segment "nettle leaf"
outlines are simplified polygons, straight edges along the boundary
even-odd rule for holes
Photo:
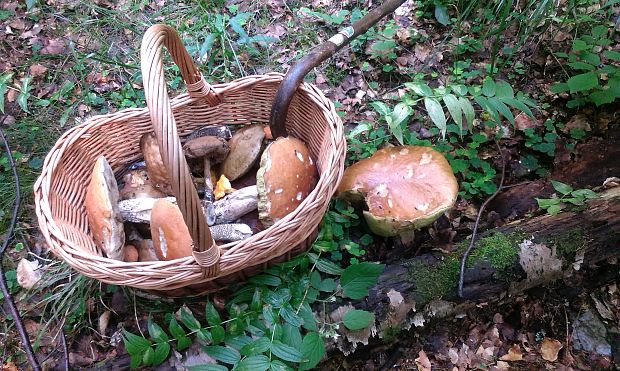
[[[304,362],[300,364],[299,370],[309,370],[315,367],[320,361],[323,357],[325,353],[325,348],[323,340],[317,332],[310,332],[304,336],[301,346],[301,351],[304,361]]]
[[[339,275],[343,273],[343,268],[331,261],[318,257],[318,255],[309,252],[308,256],[312,262],[316,264],[316,269],[324,273],[335,275]]]
[[[268,357],[264,355],[253,355],[242,360],[235,366],[235,370],[242,371],[264,371],[270,369],[270,361]]]
[[[414,82],[409,82],[404,84],[407,88],[411,90],[416,94],[425,97],[429,97],[433,95],[433,91],[432,90],[427,84],[418,82],[412,83]]]
[[[201,364],[203,365],[183,366],[183,367],[189,371],[228,371],[228,368],[224,366],[215,364]]]
[[[301,362],[303,358],[302,353],[298,350],[290,346],[289,346],[278,340],[274,340],[271,345],[271,349],[272,353],[283,360],[291,362]]]
[[[484,79],[482,87],[482,94],[483,94],[488,97],[492,97],[496,95],[497,86],[495,82],[492,78],[488,77]]]
[[[375,318],[374,314],[367,311],[361,310],[350,310],[344,314],[343,318],[343,322],[346,328],[350,330],[358,330],[363,329],[369,326],[373,323]]]
[[[551,180],[552,185],[556,191],[560,192],[561,194],[566,195],[572,192],[574,190],[571,186],[561,182],[557,181]]]
[[[462,132],[463,122],[463,114],[460,102],[457,97],[452,94],[446,94],[443,98],[444,103],[446,106],[450,115],[457,125]]]
[[[314,314],[311,309],[309,304],[306,301],[300,308],[299,314],[303,319],[303,326],[306,330],[313,331],[318,331],[317,322]]]
[[[155,346],[154,352],[153,365],[158,365],[165,361],[167,358],[169,354],[171,349],[170,345],[166,342],[164,343],[160,343]]]
[[[255,284],[262,285],[273,286],[275,287],[280,286],[282,281],[279,277],[267,274],[259,274],[261,275],[254,276],[249,279],[248,278],[248,282]]]
[[[240,352],[235,349],[227,347],[221,346],[205,346],[204,349],[207,354],[218,361],[229,364],[236,364],[241,358]]]
[[[150,342],[148,340],[141,336],[136,335],[125,330],[123,330],[123,340],[125,348],[130,355],[135,356],[139,356],[143,355],[150,346]]]
[[[320,291],[327,292],[332,292],[337,288],[337,284],[335,280],[331,278],[327,278],[323,280],[322,280],[318,288]]]
[[[344,293],[348,297],[352,299],[360,299],[368,295],[368,289],[376,283],[379,276],[383,271],[385,265],[366,262],[348,266],[341,275],[340,284]]]
[[[440,129],[443,138],[445,138],[447,123],[444,111],[440,103],[434,98],[425,97],[424,100],[425,107],[429,116],[436,127]]]
[[[303,320],[295,311],[289,303],[281,308],[280,313],[281,317],[289,324],[293,326],[299,327],[303,324]]]
[[[572,77],[567,80],[567,83],[571,92],[572,93],[586,91],[599,86],[598,75],[593,72],[587,72],[589,73],[580,74]]]
[[[266,303],[271,304],[275,308],[280,308],[289,302],[291,298],[291,291],[287,288],[281,288],[274,292],[272,291],[267,291],[264,298]]]
[[[281,361],[276,359],[277,360],[272,360],[269,370],[272,371],[293,371],[293,369]]]

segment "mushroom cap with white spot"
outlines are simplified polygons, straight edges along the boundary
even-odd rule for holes
[[[364,215],[372,231],[381,236],[394,236],[406,231],[418,229],[430,224],[454,205],[458,194],[458,185],[449,163],[440,153],[429,147],[417,146],[401,146],[381,149],[367,159],[362,160],[346,169],[337,191],[338,197],[354,202],[365,201],[367,208]]]

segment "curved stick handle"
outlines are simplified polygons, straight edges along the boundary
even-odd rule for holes
[[[270,118],[270,129],[274,139],[278,137],[287,135],[285,124],[290,103],[296,90],[307,73],[322,62],[330,57],[359,35],[364,33],[386,15],[395,11],[406,0],[387,0],[378,7],[372,10],[362,18],[355,22],[350,26],[343,29],[327,41],[315,47],[289,70],[281,83],[275,96]]]
[[[143,38],[141,48],[141,67],[146,101],[153,127],[164,163],[167,170],[172,190],[176,197],[178,205],[195,245],[193,255],[197,262],[203,269],[203,275],[210,277],[216,276],[219,271],[219,264],[220,252],[212,237],[204,216],[202,207],[197,192],[194,187],[189,168],[185,159],[171,107],[164,76],[161,48],[165,46],[178,67],[191,95],[203,97],[212,105],[219,103],[219,99],[211,88],[204,80],[183,45],[181,40],[175,30],[170,26],[159,24],[150,27],[146,32]]]

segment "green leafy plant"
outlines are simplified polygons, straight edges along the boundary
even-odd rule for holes
[[[556,57],[565,59],[567,68],[572,72],[569,78],[565,82],[557,83],[551,87],[551,91],[557,93],[569,92],[572,98],[566,105],[570,108],[581,106],[587,103],[593,103],[597,106],[610,103],[620,98],[620,68],[618,64],[620,60],[620,52],[608,48],[613,42],[608,36],[610,28],[606,25],[594,26],[589,35],[583,35],[573,40],[572,47],[570,53],[555,53]]]
[[[596,193],[589,189],[582,189],[574,190],[570,185],[557,181],[551,180],[552,185],[559,195],[553,193],[552,198],[548,199],[536,198],[539,207],[551,215],[555,215],[570,206],[584,206],[587,199],[593,199],[599,197]]]
[[[326,253],[337,252],[341,247],[340,243],[333,243],[336,235],[343,236],[347,234],[343,231],[355,224],[335,211],[325,215],[317,241],[309,252],[271,268],[259,275],[250,278],[248,283],[233,290],[233,294],[223,310],[217,310],[211,301],[207,302],[203,316],[199,317],[185,305],[173,314],[165,314],[166,329],[159,326],[149,317],[147,336],[124,331],[123,341],[131,359],[131,367],[157,365],[164,361],[173,347],[179,351],[185,349],[195,341],[199,342],[207,354],[217,361],[219,365],[203,365],[194,367],[209,367],[215,369],[288,369],[294,367],[303,371],[316,366],[325,353],[324,337],[337,336],[337,330],[342,325],[351,330],[358,330],[370,326],[374,321],[374,314],[360,310],[351,310],[345,313],[342,322],[333,323],[316,317],[310,305],[325,305],[341,298],[360,299],[368,295],[369,288],[375,284],[384,267],[380,264],[361,262],[344,268],[333,260],[323,257]]]

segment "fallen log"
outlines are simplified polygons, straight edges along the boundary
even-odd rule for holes
[[[457,291],[460,257],[468,241],[461,242],[450,252],[433,252],[388,265],[366,299],[331,309],[330,318],[336,323],[342,312],[352,308],[368,310],[375,314],[375,323],[371,328],[352,332],[341,327],[336,346],[346,354],[353,352],[358,343],[367,344],[370,337],[377,336],[385,341],[395,337],[399,331],[413,327],[422,327],[432,320],[460,314],[477,304],[503,299],[509,300],[512,296],[534,287],[550,283],[561,278],[573,285],[580,285],[578,277],[585,270],[594,269],[604,261],[612,261],[620,255],[620,186],[603,192],[600,198],[592,200],[579,211],[567,211],[554,216],[544,215],[511,223],[484,233],[477,239],[476,246],[467,262],[464,280],[464,299],[457,298]]]

